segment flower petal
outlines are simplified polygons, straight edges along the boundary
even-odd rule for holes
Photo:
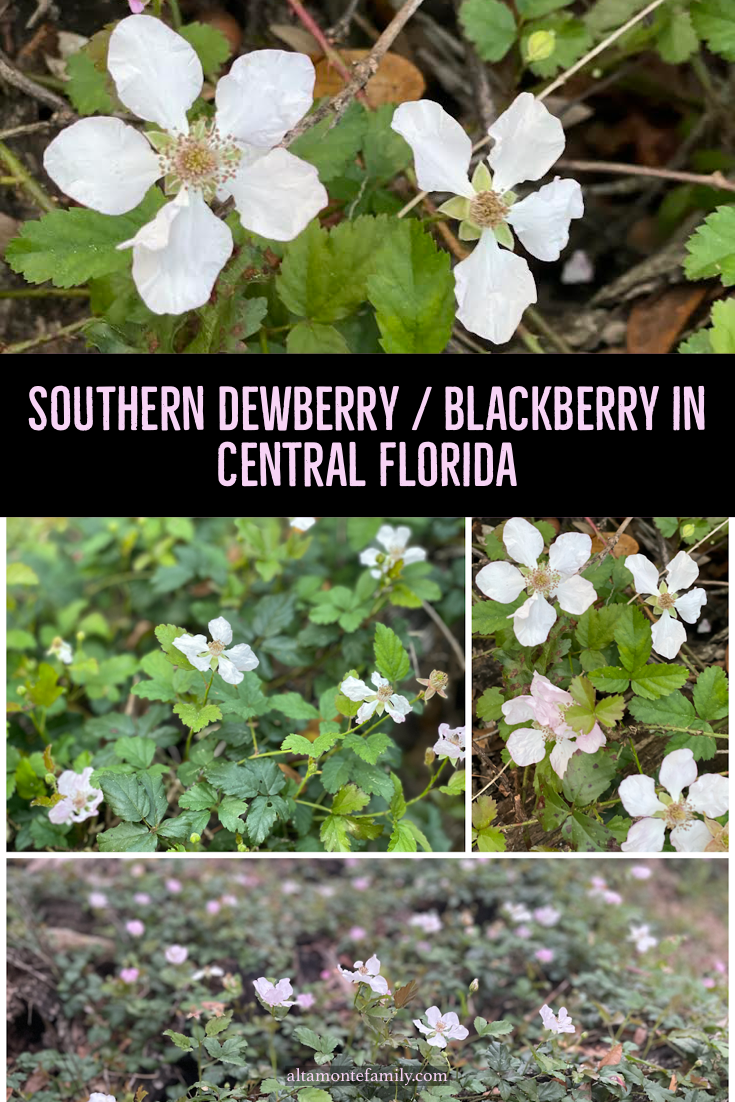
[[[479,571],[476,577],[476,583],[479,589],[487,596],[503,604],[509,604],[517,598],[524,588],[526,583],[524,577],[516,567],[509,563],[500,561],[488,564]]]
[[[665,810],[665,806],[656,796],[654,779],[644,775],[633,775],[623,780],[619,785],[618,794],[626,810],[633,817],[652,815],[658,811]]]
[[[352,676],[350,676],[343,681],[340,686],[340,691],[349,699],[356,702],[365,700],[366,697],[373,695],[370,689],[363,681]]]
[[[557,537],[550,547],[549,554],[549,565],[552,570],[567,575],[572,575],[581,569],[589,559],[591,552],[591,539],[588,535],[581,533],[566,533]]]
[[[686,748],[673,751],[664,757],[659,773],[659,783],[664,786],[674,800],[678,799],[684,789],[693,784],[697,778],[697,766],[691,749]]]
[[[523,728],[511,733],[506,744],[506,748],[512,759],[517,765],[526,766],[543,760],[545,753],[545,744],[543,736],[538,730],[530,728]]]
[[[109,38],[108,69],[113,78],[119,98],[126,107],[140,118],[157,123],[165,129],[184,133],[188,132],[186,112],[201,91],[203,80],[202,67],[195,51],[187,41],[168,27],[159,19],[145,15],[129,16],[119,22]]]
[[[626,841],[621,844],[621,850],[625,852],[636,852],[641,853],[658,852],[663,849],[665,837],[665,825],[663,819],[644,818],[630,827]]]
[[[245,163],[227,186],[226,192],[232,196],[244,227],[263,236],[280,241],[288,241],[296,237],[328,202],[327,192],[319,181],[317,169],[284,149],[277,148],[250,164]]]
[[[360,708],[357,713],[357,718],[359,725],[371,717],[378,707],[378,698],[365,702]]]
[[[559,585],[555,595],[562,609],[567,612],[574,615],[581,615],[591,606],[596,599],[597,594],[591,582],[579,575],[574,575]]]
[[[520,94],[489,128],[488,133],[496,142],[487,160],[494,173],[493,189],[501,194],[520,182],[537,180],[545,175],[564,150],[565,136],[561,122],[538,100],[530,93],[526,92]]]
[[[502,706],[502,712],[506,722],[510,725],[535,719],[535,702],[533,697],[528,695],[522,695],[505,702]]]
[[[536,593],[516,611],[513,617],[516,637],[523,646],[536,646],[545,641],[557,617],[554,609],[540,594]]]
[[[207,650],[208,646],[206,638],[204,635],[191,636],[186,633],[173,640],[173,644],[178,650],[182,652],[193,666],[203,672],[210,669],[211,655]],[[199,657],[201,651],[207,651],[206,655]]]
[[[512,206],[507,218],[508,223],[512,226],[525,248],[535,257],[544,261],[556,261],[569,242],[569,230],[571,219],[583,217],[584,209],[581,187],[575,180],[558,178]]]
[[[403,565],[409,565],[421,561],[425,561],[427,557],[427,553],[425,549],[417,547],[407,548],[402,557]]]
[[[670,832],[670,840],[675,849],[680,852],[704,852],[712,837],[705,823],[698,820],[691,820],[684,826],[679,826]]]
[[[684,551],[680,551],[669,564],[667,568],[667,584],[671,592],[678,592],[689,587],[697,579],[699,572],[699,567],[692,557]]]
[[[570,693],[553,684],[546,676],[534,671],[531,687],[531,691],[532,695],[545,703],[552,704],[573,703],[573,698]]]
[[[183,190],[175,200],[163,207],[152,221],[141,228],[133,239],[117,247],[133,247],[133,278],[141,297],[150,310],[157,314],[180,314],[204,305],[208,300],[217,277],[231,255],[233,247],[232,236],[228,226],[210,211],[198,192],[187,193]],[[136,16],[136,20],[148,17]]]
[[[728,779],[717,774],[707,773],[700,777],[696,782],[691,784],[688,791],[688,800],[694,809],[713,818],[723,815],[729,810],[729,783]]]
[[[62,131],[45,150],[43,161],[46,172],[61,190],[76,201],[104,214],[119,215],[134,209],[141,201],[149,188],[161,175],[158,158],[143,135],[116,117],[84,118]]]
[[[440,191],[471,198],[475,195],[468,178],[472,147],[471,140],[457,121],[448,114],[439,104],[429,100],[402,103],[394,112],[391,128],[403,137],[412,148],[418,185],[425,191]]]
[[[218,668],[218,672],[225,682],[232,685],[236,685],[243,681],[244,674],[238,670],[234,663],[229,660],[225,654],[219,655]]]
[[[233,635],[231,625],[223,616],[209,621],[208,626],[209,633],[213,640],[220,642],[227,646],[231,643]]]
[[[701,587],[697,587],[680,597],[674,602],[674,606],[684,621],[688,623],[694,623],[699,619],[702,607],[707,603],[705,590]]]
[[[591,731],[587,734],[578,734],[576,740],[576,748],[586,753],[593,753],[606,744],[606,737],[598,723],[595,723]]]
[[[658,572],[654,564],[646,557],[640,554],[635,554],[626,557],[625,566],[633,575],[636,592],[643,594],[658,594]]]
[[[569,739],[563,739],[556,742],[550,756],[550,764],[560,778],[564,776],[570,759],[577,749],[577,745]]]
[[[224,656],[240,671],[250,671],[255,669],[259,664],[259,660],[248,644],[239,644],[234,647],[224,652]]]
[[[669,659],[675,658],[681,647],[686,641],[686,631],[680,621],[672,617],[668,610],[664,610],[660,618],[652,626],[652,647],[660,655]]]
[[[454,269],[456,299],[458,304],[457,317],[468,330],[497,344],[507,343],[515,332],[526,307],[537,300],[535,282],[526,261],[505,249],[501,249],[491,231],[484,231],[470,256],[456,265]]]
[[[234,62],[227,75],[219,80],[216,90],[216,124],[220,133],[261,149],[270,150],[281,142],[284,137],[308,111],[312,103],[315,78],[314,64],[305,54],[274,50],[259,50],[240,57]]]
[[[544,543],[543,537],[537,528],[521,517],[512,517],[506,523],[503,530],[503,542],[510,556],[517,561],[530,568],[534,568],[540,555],[543,551]]]
[[[399,723],[405,722],[405,718],[412,710],[410,703],[406,698],[398,694],[393,694],[387,702],[385,702],[385,707],[388,714],[394,722]]]

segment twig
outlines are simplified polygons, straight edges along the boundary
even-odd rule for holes
[[[352,74],[339,54],[329,42],[319,26],[299,0],[287,0],[288,5],[312,36],[317,41],[328,60],[344,80],[348,83],[352,78]]]
[[[77,118],[67,102],[61,97],[32,80],[14,67],[4,53],[0,50],[0,79],[15,87],[69,119]]]
[[[0,131],[0,141],[24,135],[41,131],[59,126],[65,125],[68,119],[61,119],[55,114],[51,119],[23,125]]]
[[[63,338],[74,334],[91,320],[93,320],[87,317],[81,320],[60,328],[54,331],[32,339],[5,346],[0,345],[0,354],[5,354],[22,353],[41,344],[49,342],[59,338]]]
[[[447,640],[452,648],[458,661],[461,670],[465,671],[465,659],[463,651],[459,644],[448,628],[439,614],[428,602],[424,600],[422,606],[429,617],[433,620]]]
[[[626,517],[615,533],[605,544],[600,552],[593,557],[587,565],[586,569],[588,569],[604,559],[608,554],[612,553],[620,538],[634,517]]]
[[[4,163],[12,175],[17,178],[19,183],[40,209],[49,213],[57,209],[52,199],[19,160],[4,143],[0,142],[0,163]]]
[[[383,57],[407,22],[424,1],[422,0],[407,0],[379,37],[369,55],[354,65],[352,77],[346,86],[329,101],[307,116],[287,135],[283,145],[287,147],[305,132],[331,114],[335,123],[340,119],[353,99],[364,87],[377,70]]]
[[[707,175],[645,166],[631,165],[620,162],[600,162],[562,158],[556,163],[561,167],[582,172],[598,172],[606,174],[634,175],[701,185],[728,191],[735,192],[735,181],[728,180],[719,170]]]
[[[71,288],[67,289],[45,288],[27,288],[0,290],[0,299],[16,299],[49,297],[69,297],[90,298],[90,291],[85,288]],[[135,700],[135,696],[131,699]]]

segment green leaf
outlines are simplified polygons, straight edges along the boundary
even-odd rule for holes
[[[542,795],[544,802],[544,807],[539,813],[539,821],[545,831],[551,831],[559,828],[567,818],[572,810],[556,792],[544,785],[542,789]]]
[[[368,177],[383,182],[391,181],[396,174],[404,170],[412,162],[412,152],[406,141],[391,126],[395,109],[392,104],[382,104],[375,110],[366,112],[366,129],[363,144],[363,159]]]
[[[590,681],[598,690],[608,692],[623,692],[628,688],[630,681],[629,675],[627,671],[621,667],[603,667],[590,671],[588,676]]]
[[[250,765],[239,765],[233,762],[223,761],[217,761],[205,767],[205,775],[210,783],[227,794],[244,799],[251,799],[259,794],[259,781],[258,777]]]
[[[426,836],[414,822],[408,819],[401,820],[412,834],[418,845],[426,852],[432,852],[432,847]]]
[[[40,220],[24,222],[18,237],[14,238],[7,247],[5,257],[13,271],[23,275],[29,283],[40,283],[50,280],[55,287],[65,288],[80,285],[93,278],[126,268],[131,264],[130,250],[118,250],[116,246],[133,237],[141,227],[152,220],[165,201],[162,191],[153,186],[137,209],[123,215],[111,216],[82,208],[55,211],[45,215]]]
[[[212,808],[218,801],[218,795],[216,790],[213,786],[206,782],[198,782],[190,788],[179,797],[179,805],[181,808],[198,811]]]
[[[114,743],[114,752],[116,756],[129,763],[138,769],[145,769],[152,763],[156,748],[156,744],[154,740],[148,738],[134,737],[122,737]]]
[[[213,704],[202,705],[190,703],[179,703],[174,706],[173,710],[182,720],[185,726],[190,728],[196,733],[215,722],[222,719],[222,713],[219,707]]]
[[[7,564],[6,577],[6,583],[8,587],[16,585],[39,585],[40,583],[38,576],[34,570],[29,566],[21,562],[12,562]]]
[[[492,797],[486,796],[479,796],[472,804],[472,823],[474,828],[478,830],[482,830],[489,826],[494,820],[497,814],[497,803]]]
[[[210,1019],[205,1026],[205,1035],[209,1037],[217,1035],[227,1029],[231,1023],[233,1011],[231,1010],[221,1016]]]
[[[537,18],[559,9],[569,6],[574,0],[516,0],[516,6],[519,14],[524,20]]]
[[[158,827],[158,836],[182,842],[188,841],[192,834],[202,834],[209,822],[210,814],[209,810],[197,811],[188,810],[175,817],[167,819]]]
[[[248,806],[247,802],[238,799],[234,797],[225,797],[217,809],[217,813],[221,823],[225,829],[235,832],[243,830],[244,824],[241,817],[247,810]]]
[[[192,1039],[180,1033],[170,1030],[163,1031],[163,1035],[170,1037],[174,1044],[180,1049],[186,1051],[190,1051],[194,1046]]]
[[[300,321],[288,334],[286,344],[288,354],[350,354],[351,350],[341,333],[333,326],[312,321]]]
[[[466,789],[466,772],[463,770],[457,770],[450,778],[448,783],[439,787],[439,791],[451,796],[455,796],[463,793]]]
[[[305,1102],[332,1102],[332,1097],[330,1093],[321,1089],[311,1087],[307,1087],[299,1090],[299,1099]]]
[[[403,221],[392,229],[380,251],[375,272],[367,279],[368,299],[376,309],[376,318],[381,334],[380,344],[387,354],[440,354],[450,339],[454,317],[454,282],[449,254],[438,249],[431,234],[424,232],[420,220],[411,218]]]
[[[363,760],[374,765],[383,753],[391,743],[390,737],[382,732],[377,732],[367,737],[358,734],[349,734],[343,739],[343,744],[346,749],[350,749]]]
[[[108,89],[108,73],[97,68],[85,48],[67,58],[66,65],[67,80],[64,90],[78,114],[85,116],[96,114],[111,115],[121,106],[115,102]]]
[[[124,822],[118,826],[97,835],[100,852],[155,852],[158,844],[156,835],[143,824],[134,822]]]
[[[498,630],[508,628],[513,614],[528,598],[524,591],[515,601],[505,604],[501,604],[492,600],[485,600],[477,602],[472,606],[472,632],[481,635],[492,635]]]
[[[38,666],[38,678],[28,686],[28,698],[33,705],[44,707],[50,707],[63,692],[63,688],[57,684],[59,675],[48,663],[43,662]]]
[[[563,780],[563,792],[568,801],[580,807],[590,805],[608,788],[617,768],[610,754],[604,750],[599,750],[592,754],[574,754],[569,760]]]
[[[594,689],[589,681],[585,678],[581,676],[577,676],[570,681],[569,691],[576,703],[577,707],[582,709],[587,714],[591,714],[594,710],[596,699],[596,695]]]
[[[304,720],[319,718],[320,714],[317,708],[308,702],[298,692],[290,692],[267,698],[270,709],[277,710],[291,719]]]
[[[595,714],[596,720],[606,726],[612,726],[617,722],[621,720],[625,709],[625,699],[621,696],[611,696],[600,700],[596,705]]]
[[[388,852],[417,852],[417,840],[407,821],[402,820],[394,824],[387,848]]]
[[[562,828],[562,834],[570,834],[577,850],[581,852],[595,852],[605,849],[611,840],[611,835],[604,826],[580,811],[574,811]]]
[[[592,34],[597,38],[601,38],[607,33],[621,26],[646,6],[646,0],[596,0],[584,18],[586,24]]]
[[[324,184],[343,174],[345,170],[355,159],[361,148],[367,124],[367,112],[361,104],[354,101],[335,126],[331,117],[326,118],[312,127],[293,142],[289,148],[290,152],[315,166],[318,170],[320,179]]]
[[[514,1026],[512,1022],[508,1020],[499,1020],[489,1024],[488,1028],[485,1030],[484,1035],[491,1036],[499,1036],[513,1032]]]
[[[713,351],[710,338],[711,329],[702,329],[692,334],[687,340],[680,343],[677,349],[677,353],[682,354],[712,354]]]
[[[550,77],[560,70],[569,67],[586,53],[592,44],[591,34],[582,20],[573,17],[570,13],[561,12],[556,15],[551,15],[526,25],[522,36],[521,45],[523,57],[529,56],[529,40],[533,34],[545,33],[553,35],[553,50],[547,57],[532,61],[530,65],[532,72],[541,77]]]
[[[34,636],[26,631],[18,629],[12,629],[7,631],[6,638],[6,645],[9,650],[17,650],[22,651],[35,649],[36,645],[36,641]]]
[[[483,720],[499,720],[502,716],[502,706],[504,699],[502,691],[498,687],[486,689],[477,702],[476,711],[479,718]]]
[[[369,796],[353,784],[349,784],[338,791],[333,800],[332,806],[330,810],[332,815],[347,815],[352,812],[360,810],[369,803]]]
[[[629,708],[632,715],[643,724],[661,724],[679,727],[691,727],[694,731],[709,726],[695,717],[694,705],[678,690],[673,692],[661,699],[645,699],[635,698],[630,701]]]
[[[351,848],[346,817],[337,815],[330,815],[323,822],[320,829],[320,839],[328,852],[349,852]]]
[[[254,845],[260,845],[270,832],[277,818],[277,805],[272,798],[265,796],[258,796],[251,804],[246,821],[246,829],[249,838]]]
[[[375,627],[374,648],[375,660],[378,671],[392,684],[400,682],[410,671],[410,661],[407,653],[402,643],[393,630],[382,623],[378,622]]]
[[[501,60],[512,46],[516,36],[516,26],[510,9],[499,0],[463,0],[459,10],[459,19],[465,33],[476,48],[481,58],[493,62]]]
[[[374,217],[365,215],[351,221],[343,221],[329,231],[323,230],[315,220],[287,246],[276,283],[277,293],[287,308],[297,315],[328,324],[347,317],[365,300],[368,276],[375,270],[380,247],[388,231],[387,216]]]
[[[689,254],[684,264],[684,271],[689,279],[694,280],[719,276],[726,287],[735,284],[735,205],[719,207],[705,219],[686,243],[686,248]]]
[[[721,719],[728,715],[729,698],[728,687],[728,680],[723,670],[717,666],[709,666],[699,676],[693,691],[694,702],[698,713],[702,718],[711,722]]]
[[[654,25],[656,46],[662,59],[670,64],[679,64],[685,62],[698,50],[699,41],[693,25],[690,13],[679,4],[668,4],[659,9]]]
[[[710,333],[710,338],[712,349],[715,354],[730,354],[735,353],[735,300],[729,299],[713,303],[711,314],[713,323]]]
[[[129,822],[139,822],[144,819],[150,822],[155,821],[155,805],[152,801],[148,790],[141,779],[136,776],[128,774],[102,774],[99,779],[99,786],[104,793],[106,801],[115,815]],[[159,777],[155,780],[155,791],[162,790],[162,783]]]
[[[476,842],[478,850],[482,852],[505,852],[507,847],[505,837],[501,830],[495,827],[490,826],[477,831],[476,836]]]
[[[614,630],[614,637],[619,649],[621,663],[626,670],[634,671],[645,665],[651,653],[651,625],[640,610],[634,607],[626,607],[620,616]]]
[[[687,678],[687,668],[680,665],[663,663],[663,664],[649,664],[634,672],[631,676],[631,687],[637,695],[650,699],[655,699],[667,695],[682,686]]]
[[[192,46],[200,60],[205,75],[216,76],[221,67],[230,55],[230,45],[224,34],[214,26],[197,22],[192,22],[179,28],[177,33],[187,41]]]
[[[712,51],[730,61],[735,61],[735,14],[729,0],[700,0],[692,5],[691,14],[695,29],[699,36],[705,40]]]
[[[625,607],[624,605],[611,605],[598,610],[591,606],[580,618],[575,633],[578,642],[582,648],[601,651],[613,642],[616,624]]]
[[[717,743],[715,738],[697,734],[688,735],[684,732],[677,732],[666,744],[664,752],[665,756],[677,749],[687,748],[691,750],[695,761],[711,760],[717,752]]]
[[[679,524],[679,517],[654,517],[653,519],[656,526],[665,538],[669,538],[675,534]]]
[[[30,760],[24,757],[18,762],[15,774],[15,778],[19,795],[24,799],[32,799],[45,794],[46,788],[43,779],[39,777]]]

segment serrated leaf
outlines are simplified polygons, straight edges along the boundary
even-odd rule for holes
[[[680,665],[663,663],[646,665],[631,674],[631,687],[637,695],[650,699],[656,699],[667,695],[684,684],[687,678],[687,671],[685,667]]]
[[[716,302],[713,304],[711,313],[713,325],[710,331],[710,340],[712,351],[716,354],[735,354],[735,300],[729,299]]]
[[[577,806],[585,806],[591,804],[608,788],[617,768],[610,754],[602,749],[592,754],[583,753],[574,755],[570,758],[563,779],[563,792],[567,800]]]
[[[655,36],[656,46],[662,59],[670,64],[680,64],[687,60],[698,50],[699,40],[692,21],[691,14],[680,5],[665,5],[659,10],[655,24]]]
[[[625,709],[625,699],[621,696],[611,696],[598,700],[595,710],[595,717],[598,722],[606,726],[612,726],[620,720],[621,720]]]
[[[323,822],[320,829],[320,839],[328,852],[349,852],[351,848],[345,817],[338,815],[330,815]]]
[[[492,600],[484,600],[476,602],[472,607],[472,632],[479,635],[492,635],[498,630],[507,628],[512,620],[513,613],[529,598],[523,592],[516,600],[507,604],[501,604]]]
[[[368,299],[376,309],[376,320],[381,333],[380,344],[387,354],[440,354],[450,339],[454,317],[454,282],[449,254],[438,250],[432,236],[424,231],[420,219],[407,219],[392,228],[380,251],[376,269],[367,282]]]
[[[173,711],[180,716],[184,725],[196,733],[215,722],[222,719],[222,713],[219,707],[213,704],[202,705],[190,703],[179,703],[174,706]]]
[[[155,852],[158,844],[156,835],[141,823],[125,822],[118,826],[97,835],[97,839],[100,852]]]
[[[390,773],[390,780],[393,788],[393,792],[389,802],[389,808],[394,819],[401,819],[405,813],[406,809],[406,803],[400,778],[395,773]]]
[[[392,741],[387,734],[376,732],[366,738],[358,734],[349,734],[343,739],[343,744],[346,749],[350,749],[363,760],[374,765]]]
[[[165,201],[162,191],[153,186],[136,209],[124,215],[110,216],[82,208],[54,211],[37,220],[23,223],[19,236],[9,242],[4,256],[13,271],[23,275],[29,283],[41,283],[50,280],[55,287],[65,288],[80,285],[93,278],[126,268],[131,264],[130,250],[118,250],[116,246],[133,237],[141,227],[152,220]]]
[[[185,1051],[190,1051],[194,1046],[192,1039],[180,1033],[170,1030],[163,1031],[163,1035],[169,1037],[177,1047]]]
[[[410,662],[407,652],[397,635],[388,626],[378,622],[376,626],[374,641],[374,648],[375,660],[378,671],[392,684],[396,684],[410,672]]]
[[[417,848],[417,840],[407,821],[402,820],[394,824],[387,848],[388,852],[416,852]]]
[[[652,646],[651,637],[651,627],[650,623],[639,609],[627,606],[620,616],[614,630],[614,637],[618,647],[622,666],[628,671],[634,671],[645,665],[650,655]]]
[[[735,205],[719,207],[705,219],[686,243],[686,248],[689,254],[684,263],[684,271],[689,279],[696,280],[719,276],[726,287],[735,284]]]
[[[235,832],[243,830],[244,824],[241,817],[247,810],[248,806],[247,802],[238,799],[234,797],[225,797],[217,809],[217,813],[221,823],[226,829]]]
[[[532,35],[544,34],[553,36],[553,49],[550,56],[531,61],[530,66],[533,73],[544,78],[552,76],[561,69],[569,67],[586,53],[592,44],[592,37],[584,22],[567,12],[560,12],[555,15],[550,15],[526,25],[522,38],[521,47],[523,56],[529,56],[529,41]]]
[[[484,1034],[491,1036],[499,1036],[511,1033],[514,1027],[512,1022],[508,1020],[499,1020],[488,1024],[489,1025]]]
[[[630,681],[630,676],[627,670],[620,667],[602,667],[598,669],[590,671],[588,675],[590,681],[598,690],[608,692],[618,693],[623,692],[628,688]]]
[[[499,720],[502,716],[502,705],[504,702],[504,697],[502,691],[497,687],[493,687],[485,690],[479,700],[477,701],[476,710],[478,718],[485,720]]]
[[[666,742],[664,754],[667,755],[675,750],[684,748],[691,749],[695,761],[711,760],[717,752],[717,743],[715,738],[697,734],[688,735],[684,732],[678,732]]]
[[[476,841],[477,847],[480,852],[505,852],[507,847],[506,841],[504,835],[500,829],[495,827],[490,826],[477,831],[476,836]]]
[[[408,819],[403,819],[402,821],[413,835],[419,847],[425,851],[423,852],[432,852],[432,847],[426,836],[414,822]]]
[[[331,814],[336,815],[347,815],[355,811],[359,811],[369,803],[369,796],[354,785],[350,784],[339,790],[334,798],[331,809]]]
[[[643,724],[660,724],[681,727],[690,727],[695,730],[709,727],[706,723],[696,718],[693,704],[677,689],[661,699],[649,699],[633,698],[629,704],[629,710],[632,715]]]
[[[212,808],[218,802],[218,795],[216,789],[210,784],[206,782],[198,782],[190,788],[179,797],[179,806],[185,809],[199,811]]]
[[[585,714],[590,714],[594,711],[596,696],[594,689],[590,682],[585,678],[581,676],[577,676],[572,679],[569,686],[569,691],[576,703],[577,707],[581,709]]]
[[[298,323],[289,333],[286,340],[287,354],[314,354],[318,355],[331,354],[350,354],[351,350],[342,334],[334,326],[312,321],[305,320]]]
[[[298,692],[289,692],[267,698],[269,709],[278,711],[292,719],[312,719],[319,718],[320,713],[316,707],[307,701]]]
[[[179,841],[188,841],[192,834],[202,834],[209,822],[210,810],[196,811],[188,810],[173,818],[167,819],[158,827],[158,836]]]
[[[210,1019],[205,1026],[205,1032],[206,1036],[215,1036],[224,1031],[228,1028],[231,1022],[233,1014],[232,1009],[221,1016]]]
[[[335,126],[332,118],[327,118],[313,126],[288,147],[290,152],[315,166],[318,170],[320,179],[324,184],[343,174],[348,165],[353,163],[361,147],[367,124],[367,116],[364,106],[354,101]]]
[[[721,719],[728,715],[729,702],[728,680],[723,670],[717,666],[709,666],[699,676],[693,691],[694,702],[698,713],[702,718],[711,722]]]
[[[451,777],[448,783],[439,787],[439,791],[451,796],[459,795],[466,790],[466,772],[463,770],[457,770]]]
[[[273,798],[266,796],[258,796],[250,806],[245,825],[249,839],[255,845],[260,845],[269,834],[278,817],[277,804]]]
[[[711,50],[730,61],[735,61],[735,14],[729,0],[700,0],[692,5],[691,14],[694,27],[698,35],[706,41]]]
[[[111,115],[121,106],[113,100],[108,89],[109,74],[97,68],[85,48],[69,57],[66,62],[67,79],[64,90],[77,112],[83,116],[96,114]]]
[[[490,825],[494,820],[497,814],[497,803],[492,797],[486,796],[481,796],[472,803],[472,824],[477,830],[481,830]]]
[[[591,606],[579,619],[575,633],[578,642],[582,648],[593,650],[602,650],[613,642],[616,624],[625,607],[621,605],[611,605],[598,610]]]
[[[16,585],[39,585],[40,581],[36,573],[33,568],[26,564],[21,562],[12,562],[7,564],[6,575],[6,583],[8,587]]]
[[[99,785],[104,793],[106,801],[115,815],[128,822],[139,822],[143,819],[150,821],[155,820],[155,808],[148,791],[142,780],[135,776],[127,774],[103,774],[99,780]],[[155,784],[162,790],[161,778],[157,778]]]
[[[152,762],[156,749],[156,744],[152,739],[136,737],[122,737],[116,741],[113,748],[116,756],[139,769],[146,769]]]
[[[498,0],[463,0],[459,10],[459,19],[465,33],[484,60],[493,62],[501,60],[512,46],[516,36],[516,26],[510,9]]]
[[[570,834],[578,852],[595,852],[605,849],[610,840],[611,836],[604,826],[588,816],[579,811],[574,811],[562,828],[562,834]]]
[[[548,787],[542,786],[542,794],[545,806],[539,812],[539,821],[545,831],[551,831],[559,828],[568,817],[572,810],[566,803],[561,796]]]
[[[223,33],[213,25],[193,22],[180,27],[177,32],[182,37],[192,46],[200,60],[204,73],[209,76],[216,76],[224,62],[229,58],[231,52],[229,42]]]

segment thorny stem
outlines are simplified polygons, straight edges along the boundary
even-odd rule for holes
[[[74,334],[89,322],[92,318],[85,318],[81,320],[60,328],[54,331],[32,339],[18,342],[4,347],[0,342],[0,354],[11,354],[24,352],[41,344],[45,343]]]

